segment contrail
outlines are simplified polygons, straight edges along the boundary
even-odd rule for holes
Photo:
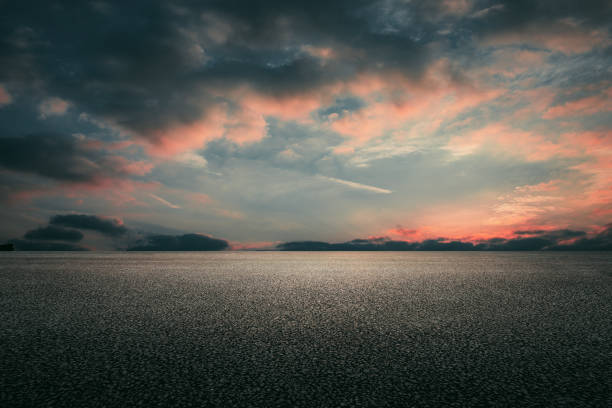
[[[359,189],[373,192],[381,194],[390,194],[393,192],[390,190],[381,188],[350,181],[324,176],[320,176],[327,180],[348,186],[355,189]]]
[[[149,193],[150,196],[161,203],[171,208],[177,209],[181,208],[180,206],[173,204],[166,200],[152,193]]]

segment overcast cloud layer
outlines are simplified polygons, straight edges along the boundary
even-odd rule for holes
[[[476,246],[497,238],[508,244],[526,239],[548,240],[540,249],[572,245],[601,237],[612,217],[612,7],[609,1],[488,1],[466,0],[416,1],[221,1],[198,2],[28,1],[3,4],[0,16],[0,239],[98,249],[223,245],[190,236],[220,237],[231,248],[274,248],[282,242],[350,242],[356,237],[383,242],[461,242]],[[581,235],[552,237],[560,231],[578,231]],[[544,231],[526,237],[522,232]]]

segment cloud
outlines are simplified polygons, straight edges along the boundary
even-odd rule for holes
[[[24,236],[25,239],[32,240],[39,240],[64,241],[77,242],[83,239],[83,235],[80,231],[72,229],[68,229],[52,225],[44,227],[40,227],[36,229],[28,231]]]
[[[86,2],[59,13],[53,4],[42,3],[32,7],[5,6],[5,42],[0,53],[1,81],[26,87],[37,84],[32,91],[42,100],[41,113],[46,116],[67,113],[68,104],[101,122],[144,140],[156,154],[173,154],[195,149],[222,137],[242,144],[263,139],[268,115],[288,120],[306,120],[313,114],[322,118],[337,115],[333,125],[339,132],[363,138],[378,135],[401,118],[417,115],[426,106],[450,102],[450,106],[460,105],[469,96],[459,91],[454,102],[418,93],[395,111],[392,104],[381,104],[376,115],[343,115],[361,110],[368,104],[351,94],[367,88],[380,99],[380,85],[387,85],[394,97],[406,93],[406,83],[417,85],[439,61],[453,56],[455,44],[463,44],[468,52],[474,45],[468,38],[499,39],[515,36],[543,38],[548,26],[555,27],[546,39],[564,34],[559,44],[577,44],[589,32],[603,32],[610,9],[604,0],[558,7],[552,2],[443,0],[427,2],[375,1],[316,1],[303,2],[234,0],[226,2],[180,2],[171,6],[164,2],[109,2],[103,14]],[[444,89],[469,82],[456,63],[445,78],[436,77]],[[440,25],[448,24],[452,33],[450,44],[440,39]],[[115,30],[98,30],[112,18]],[[469,38],[459,33],[471,33]]]
[[[291,100],[303,111],[305,98],[327,87],[339,84],[360,73],[394,71],[409,76],[418,76],[428,61],[429,48],[416,39],[422,28],[405,25],[382,31],[379,24],[396,24],[387,6],[374,1],[357,4],[349,0],[334,2],[317,0],[309,2],[259,1],[241,1],[168,4],[162,1],[144,2],[110,2],[103,14],[86,3],[72,5],[61,14],[53,4],[41,3],[31,7],[8,6],[4,8],[3,42],[0,54],[0,81],[18,84],[34,93],[49,93],[40,106],[43,116],[66,114],[69,105],[109,125],[128,132],[153,144],[171,145],[177,152],[207,142],[207,138],[193,139],[186,143],[180,139],[192,137],[184,131],[205,122],[211,113],[221,112],[218,131],[207,136],[215,139],[224,134],[237,141],[261,138],[266,111],[270,104],[260,104],[265,111],[248,112],[241,117],[234,115],[245,106],[250,107],[249,97],[267,101],[281,108]],[[99,30],[112,19],[114,30]],[[282,108],[272,113],[281,114]]]
[[[13,244],[16,250],[21,251],[88,251],[89,249],[84,247],[71,244],[67,243],[49,242],[45,242],[15,239],[8,241]]]
[[[612,88],[607,88],[602,95],[591,96],[563,103],[563,104],[551,107],[541,116],[546,119],[553,119],[561,117],[564,117],[592,115],[601,112],[612,112]]]
[[[61,133],[43,132],[19,137],[6,137],[0,138],[0,166],[11,170],[29,173],[60,181],[80,183],[85,182],[99,183],[111,178],[121,178],[132,174],[141,175],[149,171],[151,167],[145,163],[137,162],[131,162],[123,157],[110,155],[103,151],[89,148],[88,144],[77,137],[66,135]]]
[[[335,99],[334,103],[324,108],[317,110],[316,114],[321,120],[325,120],[341,118],[350,113],[358,111],[366,107],[365,103],[362,99],[354,97],[341,97]]]
[[[473,18],[481,18],[486,17],[489,13],[493,13],[497,11],[500,11],[504,9],[504,5],[502,4],[495,4],[495,5],[482,9],[479,10],[475,12],[470,16]]]
[[[14,243],[17,250],[90,250],[88,248],[60,242],[47,242],[51,241],[64,241],[75,242],[80,241],[85,237],[80,230],[95,231],[112,240],[114,249],[134,251],[197,251],[220,250],[229,249],[228,241],[201,234],[192,233],[175,235],[150,233],[126,227],[119,219],[103,217],[96,215],[72,214],[59,214],[51,217],[47,226],[31,230],[24,234],[24,239],[15,239],[8,241]],[[102,243],[98,239],[97,244]]]
[[[612,223],[606,225],[602,231],[593,237],[586,237],[578,239],[570,243],[558,245],[551,249],[558,250],[612,250]]]
[[[579,53],[588,51],[597,46],[606,45],[607,39],[606,31],[612,9],[609,2],[602,0],[598,0],[583,2],[567,2],[562,8],[555,1],[522,1],[506,0],[493,3],[484,15],[470,23],[476,37],[483,39],[486,43],[499,45],[508,44],[528,44],[566,53]]]
[[[49,222],[52,225],[57,225],[61,226],[95,231],[110,237],[118,237],[125,234],[129,231],[120,220],[112,218],[103,218],[95,215],[73,214],[69,214],[67,215],[56,215],[52,217]]]
[[[230,238],[273,240],[302,236],[326,240],[378,230],[372,225],[395,225],[445,203],[456,208],[468,195],[478,202],[469,221],[452,211],[439,211],[418,226],[449,226],[451,217],[461,225],[448,234],[464,237],[492,212],[505,233],[531,224],[568,225],[558,218],[579,216],[582,227],[604,222],[610,213],[609,142],[587,146],[587,131],[609,135],[610,2],[602,0],[570,2],[511,0],[403,0],[323,1],[239,0],[192,2],[187,1],[77,2],[67,7],[55,2],[28,2],[4,4],[0,40],[0,200],[14,205],[18,198],[35,197],[37,217],[59,207],[85,213],[107,212],[156,222],[163,211],[167,225],[231,230]],[[509,188],[552,178],[563,179],[562,189],[548,194],[506,193]],[[213,202],[207,209],[196,207],[188,197],[193,189],[209,194]],[[244,218],[245,229],[234,227],[232,219]],[[502,194],[506,202],[484,208]],[[397,238],[422,240],[424,235]],[[166,211],[179,205],[186,211]],[[289,231],[302,228],[294,237]]]
[[[227,249],[229,245],[227,241],[210,237],[205,235],[197,234],[185,234],[183,235],[151,235],[145,238],[143,242],[129,248],[128,251],[214,251]]]
[[[217,167],[220,171],[224,166],[231,166],[237,160],[263,163],[268,166],[285,169],[297,170],[310,175],[328,173],[330,166],[334,166],[339,163],[330,150],[330,146],[342,143],[342,137],[323,130],[309,126],[295,123],[286,123],[271,119],[267,123],[267,134],[262,140],[253,143],[241,145],[224,138],[210,142],[201,153],[213,169]]]
[[[39,106],[40,117],[44,119],[50,116],[57,116],[65,114],[69,107],[69,103],[64,100],[60,98],[49,98],[42,102]]]
[[[387,238],[359,239],[341,243],[332,243],[317,241],[300,241],[280,243],[276,248],[283,251],[527,251],[550,250],[562,251],[567,250],[612,250],[612,224],[607,224],[602,231],[591,237],[586,237],[587,233],[583,231],[577,231],[565,229],[547,231],[543,230],[519,231],[514,232],[520,237],[507,239],[503,238],[495,238],[474,242],[467,242],[458,240],[434,239],[412,242],[391,240]]]
[[[452,250],[474,250],[474,245],[470,243],[462,243],[457,241],[449,242],[443,242],[436,240],[428,240],[420,242],[415,242],[399,241],[383,239],[356,239],[342,243],[331,243],[315,241],[303,241],[282,243],[277,246],[277,249],[285,251],[413,251],[422,250],[426,251],[433,250],[437,251]]]
[[[0,108],[9,104],[12,102],[12,97],[10,94],[2,84],[0,84]]]

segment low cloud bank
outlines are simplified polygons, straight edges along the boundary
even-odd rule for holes
[[[205,251],[224,250],[229,248],[228,241],[200,234],[165,235],[155,234],[139,231],[126,227],[120,219],[82,214],[59,214],[51,217],[47,226],[42,226],[26,232],[22,239],[17,238],[8,241],[14,245],[16,250],[29,251],[78,251],[89,250],[88,248],[73,244],[85,238],[82,231],[92,231],[112,240],[113,246],[118,250],[139,251]]]
[[[15,249],[19,251],[89,251],[89,249],[84,247],[68,243],[62,242],[51,242],[37,241],[17,239],[9,240],[9,243],[13,244]]]
[[[283,251],[535,251],[539,250],[568,251],[612,250],[612,224],[607,224],[603,231],[589,238],[586,232],[563,229],[551,231],[515,231],[517,237],[509,239],[501,238],[494,238],[476,243],[459,241],[452,241],[441,238],[417,242],[397,241],[385,238],[365,239],[358,239],[341,243],[332,243],[316,241],[298,241],[279,244],[276,248]]]
[[[541,251],[590,251],[594,250],[607,251],[612,250],[612,222],[602,227],[599,233],[590,234],[585,231],[564,229],[554,230],[516,230],[513,238],[495,238],[474,242],[440,238],[413,242],[394,240],[387,238],[356,239],[340,243],[332,243],[320,241],[297,241],[281,243],[275,249],[283,251]],[[17,250],[32,251],[81,251],[90,249],[74,244],[85,238],[82,230],[96,232],[111,240],[116,249],[132,251],[217,251],[231,249],[228,241],[202,234],[192,233],[175,235],[157,234],[139,231],[126,227],[120,219],[81,214],[52,215],[48,224],[26,232],[23,237],[9,240]]]
[[[45,227],[40,227],[36,229],[28,231],[24,236],[25,239],[30,240],[48,240],[53,241],[57,240],[60,241],[77,242],[83,239],[83,233],[77,230],[60,227],[50,225]]]
[[[152,235],[145,238],[141,244],[128,248],[128,251],[208,251],[223,250],[227,249],[229,245],[227,241],[210,237],[205,235],[197,234],[185,234],[176,236],[170,235]]]

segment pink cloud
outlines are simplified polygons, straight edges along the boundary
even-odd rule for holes
[[[551,107],[547,110],[542,117],[546,119],[554,119],[562,117],[579,116],[593,115],[593,114],[601,112],[612,112],[612,88],[607,88],[603,95],[597,95],[584,98],[564,103],[564,104]]]
[[[113,164],[115,169],[122,173],[141,176],[148,174],[153,168],[154,164],[149,162],[141,161],[131,161],[121,156],[111,156],[108,158]]]
[[[512,108],[514,105],[520,107],[512,113],[508,120],[511,121],[521,121],[536,115],[540,115],[547,110],[554,99],[556,95],[555,91],[552,89],[544,87],[545,88],[527,89],[523,89],[506,94],[507,98],[501,102],[501,107],[508,108]],[[527,88],[530,88],[530,84],[527,84]]]
[[[446,14],[458,16],[462,16],[465,15],[471,11],[473,6],[473,0],[443,0],[441,3],[441,11]]]
[[[145,139],[146,146],[149,153],[155,156],[167,157],[172,156],[185,151],[200,148],[208,141],[221,137],[224,132],[224,126],[226,119],[226,115],[225,110],[221,107],[210,108],[205,117],[193,123],[177,125],[166,130],[161,130],[152,132],[153,140]]]
[[[57,116],[65,114],[68,109],[70,105],[68,102],[60,98],[53,97],[45,100],[39,105],[39,111],[42,118],[46,118],[50,116]]]
[[[211,203],[212,199],[207,194],[199,193],[189,193],[188,195],[191,202],[195,203],[197,205],[202,205],[202,204],[206,205]]]
[[[90,182],[74,183],[63,183],[47,186],[33,187],[12,193],[8,198],[10,203],[14,205],[22,205],[36,199],[43,197],[64,197],[74,199],[77,205],[82,205],[83,200],[95,200],[98,202],[106,202],[115,207],[138,206],[147,208],[148,204],[138,199],[137,195],[147,191],[153,191],[160,188],[160,184],[155,182],[140,182],[127,179],[121,179],[100,177]]]
[[[267,130],[267,124],[262,113],[249,108],[243,108],[232,115],[228,115],[227,121],[224,125],[225,130],[224,137],[239,144],[250,143],[258,141],[265,137]]]
[[[222,217],[227,218],[238,220],[245,219],[246,215],[240,211],[232,210],[224,208],[215,208],[214,210],[215,214],[216,214]]]
[[[514,78],[529,71],[543,69],[546,64],[545,56],[549,53],[541,51],[520,50],[512,48],[500,48],[492,52],[490,63],[479,68],[472,70],[468,75],[479,78],[486,77],[491,77],[497,75],[510,79]]]
[[[604,130],[560,134],[553,143],[534,133],[509,128],[503,124],[494,124],[469,134],[458,147],[471,149],[474,142],[480,149],[487,148],[490,153],[518,155],[526,160],[541,160],[556,157],[570,157],[581,161],[569,168],[577,172],[564,178],[531,185],[516,186],[513,190],[497,196],[481,196],[477,202],[470,201],[439,206],[413,216],[421,221],[413,227],[420,231],[436,231],[441,233],[445,230],[458,236],[476,231],[488,234],[499,234],[505,229],[527,229],[526,226],[548,226],[552,228],[566,228],[569,219],[576,226],[608,224],[612,201],[612,133]],[[436,230],[435,225],[445,226]],[[448,219],[444,214],[453,214]]]
[[[482,128],[452,137],[444,148],[451,152],[454,156],[462,156],[472,154],[479,151],[485,151],[504,155],[517,156],[527,161],[537,161],[546,160],[556,156],[563,157],[576,157],[583,154],[583,149],[571,141],[562,137],[555,141],[549,136],[532,131],[516,129],[504,123],[499,122],[490,124]]]
[[[278,95],[269,95],[246,88],[237,89],[232,95],[247,112],[258,112],[260,115],[276,117],[285,121],[295,121],[302,122],[309,121],[310,113],[322,107],[326,101],[331,101],[330,89],[325,87],[318,89],[296,94]]]
[[[399,75],[389,74],[385,78],[375,75],[363,75],[344,86],[350,93],[361,97],[368,105],[359,111],[347,113],[341,117],[329,116],[331,129],[353,140],[346,141],[351,146],[359,145],[390,132],[398,136],[423,136],[422,132],[431,133],[443,122],[451,120],[461,113],[500,96],[503,90],[455,82],[452,78],[448,60],[442,59],[431,66],[421,80],[409,80]],[[413,135],[402,130],[405,126],[418,129],[420,135]]]
[[[203,118],[192,123],[172,126],[168,129],[152,132],[152,141],[144,138],[149,154],[160,157],[170,157],[191,150],[203,147],[209,141],[223,137],[239,144],[250,143],[261,140],[267,134],[267,125],[265,117],[271,116],[288,121],[310,122],[310,113],[322,106],[321,95],[314,93],[299,95],[277,96],[266,95],[247,89],[242,88],[227,92],[224,96],[233,98],[237,105],[231,108],[225,104],[219,104],[208,109]]]
[[[3,84],[0,84],[0,108],[9,104],[12,102],[12,97]]]
[[[302,50],[306,53],[312,56],[323,60],[327,60],[332,59],[336,57],[336,52],[332,48],[328,47],[318,47],[310,45],[302,46]]]
[[[598,180],[579,177],[552,180],[535,184],[520,185],[501,194],[490,192],[483,192],[474,196],[452,202],[433,204],[428,207],[412,211],[408,218],[413,221],[382,231],[380,235],[402,240],[417,241],[442,237],[474,242],[496,237],[509,238],[515,237],[514,230],[553,230],[567,228],[581,229],[589,225],[602,225],[609,222],[609,215],[612,208],[612,177],[608,172],[606,177]]]
[[[520,186],[515,188],[516,191],[525,192],[548,192],[555,191],[559,190],[559,186],[562,180],[556,179],[557,180],[552,180],[533,185],[528,185]]]
[[[104,146],[105,149],[110,150],[122,150],[130,147],[134,145],[134,141],[129,140],[125,140],[123,141],[114,142],[106,143]]]

